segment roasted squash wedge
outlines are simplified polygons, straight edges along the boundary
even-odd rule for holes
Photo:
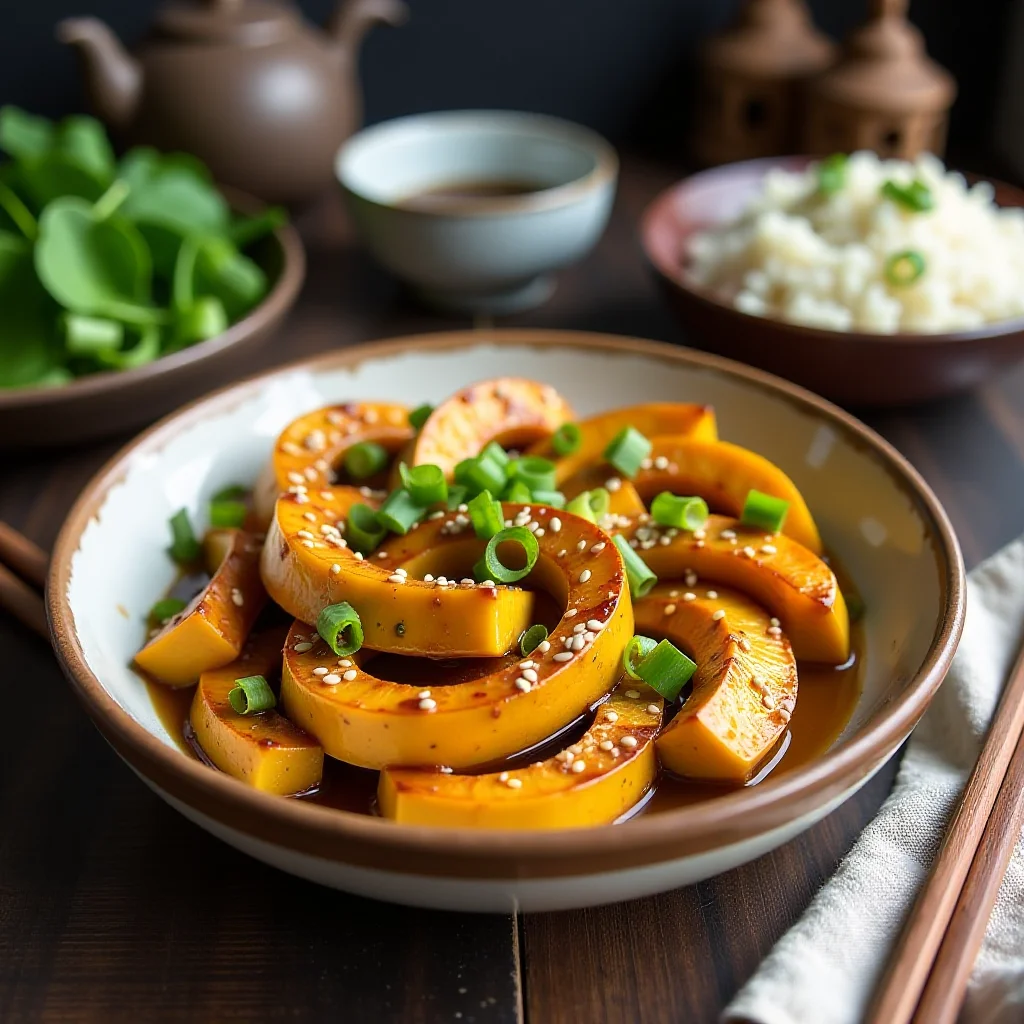
[[[135,663],[153,679],[168,686],[179,687],[194,684],[202,673],[227,664],[237,658],[255,620],[266,600],[266,593],[260,579],[259,564],[262,544],[259,536],[242,530],[212,531],[207,541],[208,552],[219,551],[224,554],[208,584],[184,610],[169,621],[136,655]]]
[[[694,533],[662,529],[652,520],[620,530],[631,542],[636,540],[638,552],[659,579],[684,581],[695,573],[700,585],[676,585],[681,592],[703,593],[710,583],[727,583],[749,595],[779,619],[798,659],[834,664],[846,663],[850,655],[850,631],[847,607],[833,571],[822,559],[786,535],[765,535],[763,531],[746,527],[733,518],[711,515],[704,529]]]
[[[459,391],[437,407],[423,425],[408,454],[411,464],[437,464],[450,479],[458,462],[476,455],[492,440],[505,446],[522,448],[549,436],[563,423],[573,418],[572,409],[553,387],[528,380],[508,377],[481,382]]]
[[[531,447],[530,453],[555,460],[557,471],[556,479],[559,485],[581,470],[595,463],[603,462],[603,454],[609,444],[622,429],[631,426],[647,437],[670,435],[705,441],[716,441],[718,437],[714,412],[711,407],[692,403],[657,402],[628,407],[599,414],[577,422],[581,433],[581,444],[574,453],[560,457],[551,446],[550,440],[541,441]]]
[[[382,816],[408,824],[511,829],[551,829],[605,824],[615,821],[641,800],[655,782],[657,767],[653,741],[662,721],[663,700],[645,685],[621,681],[596,712],[594,723],[579,741],[550,758],[519,769],[476,775],[453,774],[404,768],[387,768],[380,773],[377,802]]]
[[[279,495],[297,487],[311,491],[318,491],[333,484],[336,478],[336,468],[349,448],[358,443],[372,441],[395,453],[410,441],[415,433],[408,421],[408,408],[403,405],[379,402],[353,402],[320,408],[293,421],[278,437],[271,456],[254,490],[254,508],[258,520],[265,525],[271,520],[275,501]]]
[[[223,667],[205,672],[200,677],[191,706],[189,720],[196,740],[204,753],[217,768],[259,790],[280,795],[303,793],[320,783],[323,765],[323,750],[314,739],[274,709],[251,715],[239,715],[231,706],[228,695],[238,678],[260,674],[269,679],[279,674],[285,629],[273,629],[252,638],[238,659]]]
[[[382,768],[388,765],[473,767],[513,755],[556,733],[612,689],[620,673],[622,651],[633,630],[631,603],[618,550],[595,525],[573,515],[550,516],[545,508],[541,517],[549,522],[540,541],[541,554],[529,580],[553,595],[567,610],[544,644],[524,660],[496,659],[495,671],[471,681],[434,687],[385,681],[374,675],[372,655],[365,649],[342,664],[307,626],[298,624],[285,647],[281,697],[289,717],[318,738],[329,755],[363,767]],[[475,585],[440,586],[413,579],[412,568],[401,596],[422,588],[434,604],[434,619],[409,614],[404,620],[406,632],[440,630],[440,623],[449,622],[447,609],[457,603],[470,614],[477,601],[493,602],[502,589]],[[477,559],[483,542],[474,539],[461,541],[466,559]],[[392,637],[395,633],[395,615],[407,614],[397,608],[386,622]],[[518,506],[505,505],[506,515],[514,515]],[[364,632],[374,623],[363,613]],[[437,638],[419,641],[439,645]]]
[[[771,624],[768,614],[744,595],[719,587],[711,598],[703,589],[693,601],[673,598],[663,584],[637,604],[636,631],[666,637],[690,655],[698,665],[691,695],[655,742],[662,765],[678,775],[731,782],[744,782],[784,732],[796,702],[798,682],[796,662],[786,636]]]

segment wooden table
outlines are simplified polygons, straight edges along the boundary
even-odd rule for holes
[[[0,1021],[162,1021],[529,1022],[552,1024],[712,1021],[834,868],[888,792],[895,770],[894,761],[850,801],[799,839],[747,866],[695,886],[630,904],[541,916],[471,916],[403,909],[333,892],[273,871],[213,839],[163,804],[110,751],[79,708],[44,642],[1,620],[6,722],[0,734]],[[1024,367],[976,393],[914,410],[865,417],[922,471],[952,516],[971,566],[1019,533],[1024,515]],[[239,376],[300,356],[383,336],[472,325],[426,312],[350,244],[340,211],[330,205],[302,218],[311,258],[308,284],[287,326],[263,354],[238,368]],[[563,275],[556,296],[542,309],[504,321],[511,325],[586,329],[684,341],[658,300],[642,261],[634,225],[646,201],[675,175],[668,169],[627,162],[612,226],[589,260]],[[121,441],[91,449],[5,459],[0,485],[0,516],[42,544],[51,545],[66,510],[88,478]]]

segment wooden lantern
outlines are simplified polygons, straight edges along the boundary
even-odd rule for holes
[[[706,43],[701,50],[696,128],[692,147],[695,158],[707,165],[795,152],[798,143],[802,88],[809,77],[820,72],[834,60],[834,45],[815,29],[803,0],[746,0],[732,26]]]
[[[926,55],[921,34],[906,20],[907,0],[873,0],[871,19],[849,37],[840,61],[809,85],[803,150],[818,155],[862,149],[875,150],[880,156],[912,159],[925,150],[941,155],[945,146],[948,112],[957,91],[953,77]]]

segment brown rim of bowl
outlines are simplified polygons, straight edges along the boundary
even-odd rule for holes
[[[885,333],[854,330],[846,332],[798,324],[776,317],[760,317],[737,309],[711,290],[686,279],[683,264],[660,259],[650,241],[656,222],[666,218],[675,223],[673,204],[678,193],[692,183],[718,176],[727,169],[762,166],[766,172],[776,166],[798,171],[816,158],[808,156],[792,156],[753,159],[708,169],[688,176],[662,190],[645,208],[640,221],[640,231],[643,251],[648,262],[668,283],[703,303],[731,313],[743,323],[770,321],[784,326],[796,334],[812,338],[822,334],[830,334],[871,344],[902,343],[906,344],[945,343],[954,344],[1024,332],[1024,316],[992,322],[973,329],[951,332],[913,333]],[[997,204],[1009,208],[1024,207],[1024,190],[1001,180],[961,171],[971,184],[984,181],[991,184],[999,195],[1014,199],[1011,204]],[[709,221],[707,227],[715,226],[718,222]]]
[[[0,411],[28,406],[36,407],[57,406],[65,400],[98,395],[172,372],[176,369],[202,361],[237,344],[240,340],[260,330],[280,316],[292,305],[302,285],[305,274],[305,252],[297,231],[290,221],[271,232],[282,252],[282,265],[279,277],[263,300],[245,316],[219,335],[157,359],[140,367],[124,370],[112,370],[86,375],[61,386],[0,389]],[[267,206],[255,198],[226,186],[218,186],[234,209],[250,215]]]
[[[570,205],[589,191],[596,190],[618,177],[619,161],[615,148],[602,136],[588,127],[558,117],[521,111],[468,109],[407,115],[366,128],[343,144],[335,158],[335,176],[342,189],[351,197],[369,206],[427,218],[461,218],[501,214],[532,213]],[[402,205],[402,199],[383,200],[372,198],[350,186],[342,172],[342,163],[347,150],[365,136],[401,122],[416,120],[454,121],[475,116],[495,118],[507,124],[538,125],[552,129],[561,135],[559,140],[577,144],[592,154],[596,165],[585,174],[565,183],[514,196],[483,196],[461,199],[447,208],[428,210]]]
[[[372,343],[294,363],[230,386],[194,402],[149,428],[112,458],[82,491],[55,544],[46,593],[53,644],[66,674],[100,730],[120,754],[144,776],[165,787],[172,782],[189,795],[176,797],[250,835],[337,861],[414,874],[465,877],[553,876],[592,873],[687,856],[778,828],[855,787],[890,756],[920,718],[949,667],[963,627],[965,608],[965,572],[958,544],[946,514],[922,478],[893,447],[853,417],[814,394],[771,375],[724,358],[658,342],[582,332],[533,330],[440,332]],[[494,343],[634,354],[736,377],[814,414],[822,414],[874,454],[905,491],[926,522],[940,563],[942,611],[929,652],[902,694],[877,712],[871,728],[804,768],[710,802],[633,820],[627,827],[521,832],[400,825],[378,818],[266,795],[206,766],[156,738],[118,706],[86,664],[67,599],[71,560],[83,531],[138,450],[157,451],[183,427],[199,421],[218,409],[235,405],[271,377],[299,370],[338,368],[409,352],[434,352]]]

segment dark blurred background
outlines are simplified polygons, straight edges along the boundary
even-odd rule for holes
[[[542,111],[578,120],[600,130],[619,145],[654,156],[681,157],[691,98],[690,77],[694,51],[701,38],[724,23],[737,6],[732,0],[408,0],[412,15],[403,29],[374,29],[362,51],[361,68],[369,123],[406,113],[444,108],[493,107]],[[911,5],[910,16],[925,34],[930,54],[957,76],[961,94],[953,110],[949,149],[951,161],[984,170],[992,166],[994,109],[1008,59],[1012,0],[919,0]],[[72,51],[55,43],[52,26],[66,15],[94,14],[108,21],[129,45],[137,41],[149,23],[157,0],[0,0],[0,99],[51,116],[83,108]],[[866,15],[866,0],[811,0],[817,25],[837,39]],[[303,0],[301,6],[310,18],[322,22],[334,7],[330,0]]]

